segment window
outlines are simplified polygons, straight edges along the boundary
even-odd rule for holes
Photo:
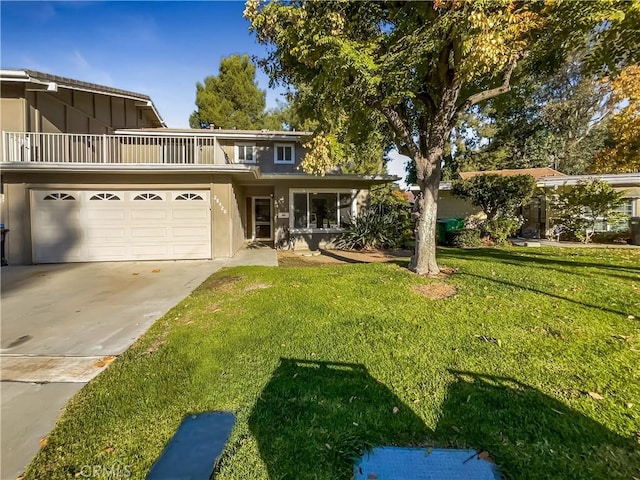
[[[275,144],[274,149],[274,163],[279,164],[291,164],[295,163],[295,148],[293,144]]]
[[[90,197],[90,200],[121,200],[121,199],[118,195],[110,193],[99,193]]]
[[[134,197],[134,200],[162,200],[162,197],[154,193],[143,193]]]
[[[73,196],[69,194],[65,193],[52,193],[47,195],[42,199],[47,200],[75,200],[77,199]]]
[[[348,228],[352,217],[355,213],[355,194],[350,191],[333,191],[320,190],[316,191],[292,191],[291,196],[291,229],[306,229],[323,230]]]
[[[198,194],[192,193],[184,193],[179,195],[174,199],[179,200],[203,200],[202,196]]]
[[[256,147],[255,143],[235,143],[235,156],[236,162],[243,163],[256,163]]]
[[[625,216],[616,223],[609,223],[602,219],[597,219],[594,226],[594,232],[619,231],[626,230],[628,227],[628,221],[630,217],[634,216],[633,207],[633,199],[625,199],[625,202],[619,207],[613,210],[614,212],[623,214]]]

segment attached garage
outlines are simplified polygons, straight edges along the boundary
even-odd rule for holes
[[[41,190],[33,189],[30,200],[33,263],[147,260],[198,259],[211,258],[211,207],[210,190]]]

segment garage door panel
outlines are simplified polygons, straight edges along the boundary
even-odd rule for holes
[[[139,239],[141,238],[148,242],[149,238],[153,238],[156,240],[162,240],[167,239],[168,235],[167,228],[165,227],[133,227],[131,230],[131,239]]]
[[[151,220],[155,221],[160,220],[165,220],[170,216],[166,209],[165,205],[163,209],[139,208],[132,209],[130,212],[130,218],[134,220]]]
[[[103,244],[105,239],[112,240],[119,239],[125,241],[126,239],[126,229],[120,225],[116,227],[94,227],[86,231],[85,237],[88,242],[96,244],[99,242]]]
[[[124,221],[126,218],[126,210],[124,207],[116,208],[112,208],[100,206],[99,208],[94,208],[88,209],[87,214],[87,218],[90,220],[115,220]],[[92,204],[91,207],[95,207]]]
[[[71,221],[77,222],[80,218],[81,213],[80,208],[68,208],[66,209],[62,207],[56,208],[52,208],[48,207],[36,212],[35,218],[49,224],[64,225],[69,223]]]
[[[91,245],[87,247],[87,259],[90,261],[100,261],[119,260],[126,255],[126,247],[123,245],[118,246],[116,245],[106,245],[93,246]]]
[[[188,209],[174,208],[172,212],[174,220],[204,220],[208,218],[209,214],[207,206],[205,209],[201,208],[190,208]]]
[[[200,259],[204,257],[202,256],[208,254],[206,249],[200,244],[189,245],[187,244],[174,244],[173,249],[173,253],[181,258],[190,259]]]
[[[208,191],[124,191],[120,190],[102,191],[34,191],[32,193],[32,238],[34,262],[39,263],[98,261],[211,258],[211,227],[210,196]]]
[[[166,244],[165,245],[151,244],[143,244],[139,245],[132,245],[131,250],[132,254],[137,258],[145,258],[149,257],[156,258],[168,258],[170,251],[170,246]]]
[[[183,237],[188,237],[201,240],[207,238],[208,234],[208,229],[203,226],[182,226],[178,227],[172,227],[171,232],[173,238],[180,239]]]
[[[44,245],[38,246],[36,251],[38,258],[42,258],[39,263],[73,262],[79,262],[84,261],[84,251],[82,248],[69,245],[52,244],[54,245]]]

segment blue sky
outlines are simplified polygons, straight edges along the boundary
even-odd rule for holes
[[[262,58],[266,53],[265,47],[258,44],[248,30],[249,24],[242,16],[244,1],[159,1],[137,2],[131,1],[47,2],[33,1],[25,2],[1,1],[0,6],[0,48],[2,68],[30,69],[146,94],[151,97],[169,127],[188,127],[188,119],[195,106],[195,84],[209,75],[218,73],[220,58],[236,53],[245,53]],[[267,108],[274,107],[284,89],[268,90],[268,77],[258,70],[257,78],[260,88],[267,91]],[[402,161],[393,161],[389,173],[402,174]]]

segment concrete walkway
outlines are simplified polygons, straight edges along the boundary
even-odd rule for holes
[[[277,253],[274,249],[269,246],[262,244],[246,244],[225,265],[225,267],[242,266],[278,266]]]
[[[210,261],[164,261],[8,266],[0,270],[2,292],[0,359],[0,417],[1,431],[0,454],[0,480],[15,480],[38,451],[40,440],[48,434],[68,400],[88,382],[106,368],[111,358],[122,353],[160,317],[220,268],[243,265],[277,265],[276,251],[269,248],[247,248],[241,250],[234,258]]]

